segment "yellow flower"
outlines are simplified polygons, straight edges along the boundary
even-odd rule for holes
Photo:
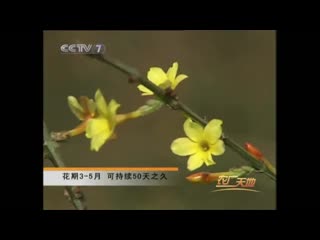
[[[97,117],[89,119],[86,128],[86,137],[91,139],[91,150],[98,151],[105,142],[113,136],[115,128],[117,124],[117,117],[116,112],[120,105],[115,100],[111,100],[108,105],[106,101],[100,90],[98,89],[95,95],[95,101],[97,113]]]
[[[212,155],[216,156],[221,155],[225,152],[225,148],[224,143],[220,138],[222,133],[222,128],[221,126],[223,122],[221,120],[215,119],[211,120],[204,128],[200,125],[194,122],[190,119],[187,119],[184,124],[184,131],[188,138],[179,138],[173,141],[171,145],[171,149],[174,154],[181,156],[186,156],[191,155],[188,160],[188,169],[191,171],[201,167],[204,162],[207,166],[215,164],[214,160],[212,159]]]
[[[86,137],[91,139],[91,150],[98,151],[101,147],[107,140],[115,137],[114,130],[117,124],[123,122],[128,119],[138,117],[138,113],[134,112],[128,114],[124,114],[116,115],[116,111],[121,106],[115,100],[111,100],[108,105],[106,101],[99,88],[95,94],[95,101],[86,97],[80,97],[78,101],[75,97],[71,96],[68,97],[68,104],[71,110],[74,114],[82,123],[73,129],[65,133],[68,136],[75,136],[80,134],[86,132]]]
[[[123,114],[117,114],[117,111],[120,106],[115,100],[111,100],[108,105],[100,90],[98,89],[95,94],[95,100],[90,99],[87,97],[80,97],[78,101],[75,97],[71,96],[68,97],[68,104],[71,110],[74,114],[82,123],[70,131],[61,132],[56,135],[61,139],[65,139],[86,132],[86,137],[91,139],[91,150],[98,151],[107,140],[116,138],[115,130],[116,126],[127,121],[128,120],[133,119],[150,114],[164,106],[162,102],[157,100],[149,100],[146,104],[131,112]]]
[[[176,76],[177,75],[178,67],[178,63],[174,62],[172,66],[168,69],[167,73],[164,72],[162,68],[156,67],[151,67],[149,71],[148,70],[147,78],[156,85],[164,89],[169,88],[169,87],[173,90],[176,88],[179,83],[188,77],[187,75],[183,74]],[[138,88],[142,93],[143,91],[142,95],[153,95],[153,92],[144,86],[140,84],[139,86],[138,84]]]

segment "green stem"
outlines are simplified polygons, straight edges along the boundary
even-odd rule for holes
[[[49,134],[49,132],[46,126],[45,122],[43,122],[44,143],[44,154],[45,158],[49,159],[55,167],[64,167],[65,165],[60,155],[57,151],[57,142],[53,141]],[[76,194],[70,186],[65,186],[66,191],[67,191],[73,205],[77,210],[84,210],[87,208],[86,207],[83,200],[76,196]],[[79,194],[83,197],[83,192]]]
[[[202,118],[176,97],[169,94],[163,89],[162,89],[147,79],[141,76],[137,70],[119,61],[108,56],[98,55],[86,55],[99,61],[112,66],[137,81],[144,86],[149,89],[158,97],[165,103],[173,109],[182,111],[186,115],[203,126],[207,125],[208,122]],[[269,176],[272,180],[276,179],[275,171],[271,171],[261,162],[255,158],[242,147],[229,137],[225,137],[223,133],[222,138],[227,146],[233,150],[250,163],[251,166]]]

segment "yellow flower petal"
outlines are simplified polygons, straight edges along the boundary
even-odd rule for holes
[[[91,99],[88,101],[88,109],[91,116],[94,116],[95,114],[96,109],[96,105],[94,101]]]
[[[192,141],[197,142],[201,141],[203,138],[203,127],[197,123],[193,122],[191,119],[187,119],[184,124],[184,129],[185,133]]]
[[[211,144],[212,144],[216,143],[221,136],[222,132],[222,128],[221,126],[223,122],[222,121],[217,119],[213,119],[207,124],[204,130],[204,138]]]
[[[204,161],[206,165],[207,166],[208,166],[212,165],[217,164],[213,161],[212,156],[210,152],[206,152],[206,156],[207,155],[205,159],[204,160]]]
[[[198,144],[193,142],[188,138],[178,138],[173,141],[171,145],[171,149],[174,154],[181,156],[185,156],[193,154],[199,149],[198,146]]]
[[[178,69],[178,63],[176,62],[174,62],[172,66],[172,67],[169,68],[167,72],[167,76],[168,78],[171,82],[173,84],[175,80]]]
[[[109,112],[110,115],[115,116],[118,109],[121,105],[116,101],[117,100],[112,99],[109,104],[108,106]]]
[[[84,110],[76,98],[72,96],[68,96],[68,99],[67,97],[69,107],[73,114],[80,120],[84,120],[85,116],[84,115]]]
[[[197,152],[197,153],[189,157],[187,166],[188,170],[192,171],[196,169],[201,167],[202,166],[204,162],[205,156],[203,152]]]
[[[91,140],[91,147],[90,147],[92,151],[99,151],[99,150],[104,143],[110,138],[110,136],[108,132],[102,132],[97,135],[93,136],[93,138]]]
[[[157,67],[152,67],[148,72],[147,76],[150,81],[157,85],[158,85],[166,81],[167,79],[167,75],[165,73],[161,68]]]
[[[171,81],[167,80],[163,82],[164,83],[159,84],[159,87],[163,89],[165,89],[171,87],[172,84]]]
[[[142,96],[146,96],[153,95],[153,93],[142,93]]]
[[[179,74],[175,80],[174,80],[172,85],[172,89],[175,89],[180,82],[187,78],[188,78],[188,76],[184,74],[180,74],[180,76]]]
[[[149,89],[144,86],[140,84],[140,85],[137,86],[138,89],[142,92],[143,92],[142,95],[153,95],[153,92],[149,90]]]
[[[120,106],[119,102],[118,104],[114,99],[112,99],[109,104],[108,108],[109,112],[108,115],[109,113],[109,120],[108,118],[110,126],[111,129],[115,127],[116,121],[116,112],[117,110]]]
[[[215,144],[211,145],[210,146],[210,152],[214,155],[216,156],[221,155],[225,152],[225,146],[223,141],[222,140],[218,140]]]
[[[101,89],[98,89],[95,94],[95,100],[98,113],[103,116],[107,118],[108,116],[108,110],[107,103],[103,95],[100,90]]]
[[[90,119],[87,124],[86,131],[86,137],[91,138],[92,138],[96,135],[101,134],[99,133],[105,132],[111,135],[112,132],[108,121],[107,120],[107,119],[101,117],[99,118]]]

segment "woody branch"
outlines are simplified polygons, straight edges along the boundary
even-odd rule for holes
[[[134,68],[126,65],[120,61],[110,57],[99,54],[97,55],[85,55],[95,59],[101,62],[111,66],[117,69],[127,75],[131,79],[138,82],[144,86],[149,89],[159,98],[171,108],[171,109],[181,111],[193,120],[197,122],[203,126],[207,125],[208,122],[197,114],[186,105],[176,96],[172,94],[168,94],[168,91],[157,86],[153,83],[147,79],[140,75],[140,73]],[[244,159],[249,162],[250,165],[257,170],[262,172],[273,180],[276,180],[276,173],[270,166],[265,164],[261,161],[259,161],[249,153],[235,141],[230,138],[223,133],[221,138],[225,143],[226,145],[238,154]]]
[[[44,159],[49,159],[47,160],[51,161],[55,168],[56,167],[64,167],[65,165],[60,155],[57,151],[57,143],[53,140],[49,134],[49,132],[45,123],[44,121],[43,123],[44,144]],[[75,191],[76,188],[73,188],[69,186],[66,186],[65,189],[74,207],[78,210],[86,210],[86,206],[84,202],[84,196],[82,192],[80,191]]]

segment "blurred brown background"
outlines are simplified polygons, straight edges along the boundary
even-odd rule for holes
[[[157,66],[161,67],[166,71],[175,60],[179,62],[179,72],[190,76],[177,87],[179,98],[200,115],[208,119],[217,118],[222,119],[225,133],[241,144],[247,141],[254,143],[274,164],[276,150],[275,131],[275,31],[45,31],[44,36],[44,118],[50,131],[68,130],[80,123],[70,111],[67,104],[67,96],[72,95],[77,97],[83,95],[93,97],[96,89],[100,88],[107,99],[115,98],[121,105],[119,112],[131,111],[142,105],[147,98],[141,96],[135,85],[128,84],[125,75],[115,69],[83,56],[75,55],[65,55],[60,53],[60,46],[65,43],[73,43],[77,41],[84,43],[103,43],[106,47],[106,53],[136,68],[145,75],[150,67]],[[211,193],[215,186],[191,184],[184,179],[190,172],[186,169],[187,157],[180,157],[171,153],[170,145],[173,140],[184,135],[182,127],[184,116],[165,107],[157,113],[126,123],[117,128],[118,140],[107,143],[98,153],[89,150],[90,142],[84,135],[76,137],[61,145],[60,152],[67,166],[178,166],[181,180],[175,187],[82,187],[89,209],[276,209],[276,184],[263,174],[254,174],[257,179],[256,188],[261,193],[247,192],[223,192]],[[44,187],[44,209],[73,209],[72,205],[63,197],[63,187]],[[228,147],[225,154],[215,158],[217,164],[210,167],[205,166],[195,171],[224,171],[232,167],[245,165],[246,161],[242,159]],[[44,166],[51,166],[50,162],[44,162]]]

